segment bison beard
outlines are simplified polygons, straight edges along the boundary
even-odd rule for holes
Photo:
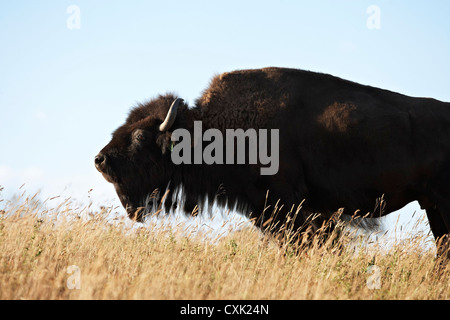
[[[114,132],[111,141],[95,158],[95,166],[109,182],[113,183],[121,201],[131,218],[142,221],[146,213],[152,212],[152,203],[166,193],[166,211],[173,207],[172,198],[184,199],[183,209],[190,214],[197,204],[201,210],[206,200],[225,206],[234,207],[263,226],[271,219],[280,226],[286,218],[290,208],[304,201],[293,227],[304,231],[306,219],[317,212],[321,215],[310,224],[317,229],[330,217],[338,211],[348,216],[362,216],[379,217],[401,208],[412,201],[417,201],[426,212],[441,254],[447,252],[450,221],[450,104],[432,99],[410,97],[385,90],[359,84],[328,75],[293,69],[267,68],[263,69],[235,71],[216,76],[191,109],[182,100],[169,93],[132,109],[123,125]],[[273,176],[260,176],[261,164],[174,164],[171,159],[172,131],[183,128],[193,134],[195,121],[201,121],[203,130],[218,129],[224,137],[227,129],[279,130],[279,171]],[[277,205],[288,209],[278,211],[277,217],[270,217],[266,205],[273,209]]]

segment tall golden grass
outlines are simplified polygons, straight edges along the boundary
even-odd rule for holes
[[[433,246],[424,247],[421,235],[385,246],[364,235],[348,234],[319,246],[314,242],[305,250],[292,250],[288,243],[280,245],[274,237],[264,236],[255,228],[247,227],[224,235],[201,232],[182,223],[162,224],[155,219],[143,226],[111,218],[111,209],[92,212],[90,208],[75,208],[68,201],[53,209],[46,209],[34,204],[30,197],[8,204],[0,214],[0,299],[446,299],[450,298],[449,267],[438,263]]]

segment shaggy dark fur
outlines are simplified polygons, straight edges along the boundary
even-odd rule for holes
[[[159,132],[158,127],[165,118],[169,107],[177,96],[168,94],[132,109],[124,125],[114,132],[112,140],[101,152],[103,163],[96,159],[97,167],[109,182],[114,184],[120,199],[132,218],[142,219],[142,212],[136,215],[136,209],[148,206],[148,195],[157,188],[162,195],[168,186],[172,192],[182,186],[186,212],[197,204],[201,207],[206,199],[215,200],[220,204],[234,206],[252,218],[267,221],[268,217],[262,216],[265,205],[274,206],[278,200],[287,208],[304,200],[303,212],[296,225],[301,226],[309,214],[319,212],[328,217],[342,207],[344,214],[378,217],[399,209],[416,199],[427,212],[433,234],[437,238],[448,236],[450,228],[450,112],[450,104],[431,99],[415,98],[344,80],[329,75],[293,69],[268,68],[264,69],[235,71],[216,76],[192,108],[182,103],[173,127],[167,132]],[[185,128],[192,132],[195,119],[203,121],[203,129],[216,128],[223,132],[227,129],[280,129],[280,169],[275,176],[262,176],[258,173],[261,165],[173,165],[169,151],[171,131],[178,128]],[[166,204],[170,207],[171,193]],[[286,217],[282,214],[277,219],[282,220]]]

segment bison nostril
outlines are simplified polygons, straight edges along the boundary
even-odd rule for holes
[[[101,154],[98,154],[95,158],[95,165],[97,166],[103,163],[104,163],[105,159],[105,156]]]

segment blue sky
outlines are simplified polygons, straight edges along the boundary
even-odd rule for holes
[[[44,199],[65,192],[79,199],[115,199],[114,190],[93,167],[93,157],[109,141],[111,132],[123,122],[130,108],[137,103],[168,91],[175,92],[192,104],[205,88],[214,74],[239,69],[272,66],[291,67],[328,73],[354,81],[414,96],[430,97],[450,102],[450,2],[445,0],[425,1],[352,1],[348,0],[318,1],[128,1],[23,1],[0,1],[0,184],[5,188],[2,192],[3,197],[11,197],[24,182],[29,193],[40,189]],[[80,7],[80,29],[69,30],[67,9],[71,4]],[[380,29],[369,29],[367,8],[375,4],[380,10]],[[417,208],[408,206],[409,213]]]

